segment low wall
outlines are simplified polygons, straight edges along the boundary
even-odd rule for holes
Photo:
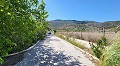
[[[37,43],[27,49],[24,50],[16,53],[10,54],[7,56],[3,58],[5,58],[4,62],[5,61],[2,65],[1,63],[0,66],[12,66],[23,60],[24,56],[25,58],[25,53],[33,48],[39,41]]]
[[[0,66],[12,66],[16,64],[21,61],[22,61],[23,57],[24,59],[24,54],[26,51],[18,53],[17,53],[13,55],[13,54],[6,57],[5,56],[5,60],[3,61],[6,61],[2,64]]]

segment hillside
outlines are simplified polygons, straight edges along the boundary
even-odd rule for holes
[[[102,22],[88,21],[84,21],[70,20],[51,20],[53,21],[49,21],[51,26],[51,28],[62,31],[82,31],[80,30],[87,31],[97,31],[98,29],[102,29],[102,27],[103,27],[109,30],[110,31],[111,31],[116,28],[116,27],[120,25],[120,21],[110,21]]]

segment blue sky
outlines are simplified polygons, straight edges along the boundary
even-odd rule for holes
[[[46,10],[48,11],[49,15],[50,16],[46,19],[51,20],[60,19],[64,19],[69,20],[67,19],[74,20],[89,20],[101,22],[106,21],[120,20],[120,0],[45,0],[46,6]]]

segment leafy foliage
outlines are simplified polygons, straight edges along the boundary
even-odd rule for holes
[[[49,27],[48,28],[49,24],[50,23],[46,22],[46,19],[48,16],[47,12],[45,10],[45,2],[44,4],[43,0],[42,1],[40,5],[37,4],[39,4],[39,0],[1,0],[0,3],[0,62],[4,61],[3,60],[1,57],[7,56],[10,53],[12,53],[20,51],[25,49],[32,45],[38,40],[44,38],[47,31]]]
[[[101,58],[101,61],[100,66],[120,66],[120,41],[118,41],[112,44],[112,45],[107,47],[104,52]]]
[[[103,37],[99,40],[98,40],[96,44],[91,44],[91,47],[94,53],[97,58],[100,58],[103,53],[103,50],[106,48],[104,47],[108,45],[107,42],[106,38],[104,37]]]

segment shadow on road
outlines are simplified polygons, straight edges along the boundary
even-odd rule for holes
[[[47,39],[37,43],[36,46],[29,51],[25,53],[25,58],[20,62],[15,65],[16,66],[76,66],[74,65],[79,66],[80,66],[81,63],[76,59],[72,60],[71,61],[71,57],[69,56],[64,55],[62,51],[56,52],[53,48],[48,46],[47,43],[48,45],[50,40],[51,42],[50,37],[47,37]]]

